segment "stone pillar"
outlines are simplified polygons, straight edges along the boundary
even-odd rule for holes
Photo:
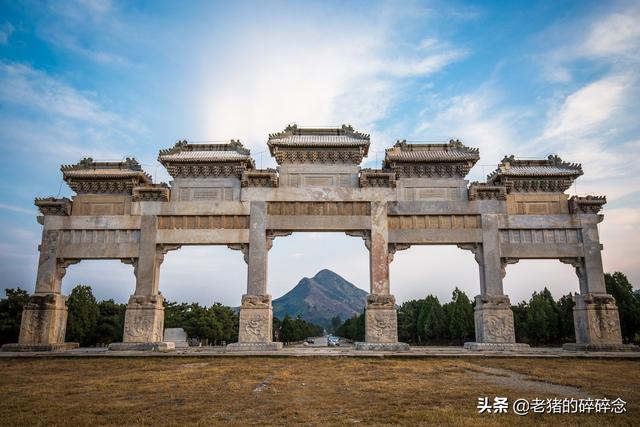
[[[67,319],[67,297],[61,294],[61,283],[67,267],[81,260],[57,259],[60,232],[56,230],[50,230],[44,229],[39,249],[40,253],[35,292],[30,298],[23,310],[18,344],[6,344],[1,348],[5,351],[56,351],[77,348],[79,343],[65,343],[65,339]]]
[[[267,292],[268,264],[268,251],[271,243],[268,239],[266,231],[267,215],[267,207],[264,201],[252,201],[250,208],[249,240],[247,262],[248,266],[247,275],[247,294],[243,295],[239,315],[239,331],[238,342],[229,344],[226,349],[234,351],[247,351],[274,350],[282,348],[282,342],[273,342],[273,334],[272,327],[273,317],[271,297]]]
[[[580,294],[575,296],[574,319],[576,342],[564,344],[563,349],[571,351],[637,351],[639,346],[622,344],[619,314],[614,297],[606,292],[601,255],[602,246],[599,241],[597,223],[590,223],[582,228],[581,232],[584,254],[584,258],[561,259],[560,261],[574,266],[580,283]]]
[[[368,245],[370,256],[370,294],[367,298],[365,310],[365,343],[356,343],[356,350],[381,350],[404,351],[410,349],[407,344],[398,342],[397,319],[397,313],[394,296],[390,294],[389,263],[392,258],[389,252],[388,223],[386,202],[371,202],[371,225],[370,238]]]
[[[475,297],[474,323],[475,327],[475,342],[468,342],[464,344],[465,348],[473,350],[522,350],[530,347],[526,344],[517,344],[515,338],[514,322],[509,297],[503,292],[503,279],[506,274],[506,266],[517,262],[517,259],[501,258],[497,215],[486,214],[482,216],[482,243],[459,245],[459,247],[472,251],[479,266],[480,294]]]
[[[134,273],[136,277],[136,286],[135,293],[129,299],[125,315],[123,343],[142,343],[147,344],[142,346],[123,346],[118,343],[110,345],[111,350],[132,349],[156,349],[154,344],[163,342],[164,318],[163,296],[159,293],[159,270],[167,249],[156,245],[157,217],[152,215],[142,215],[141,220],[139,251],[139,257],[131,262],[134,266]]]

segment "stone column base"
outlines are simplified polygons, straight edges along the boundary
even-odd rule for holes
[[[390,343],[381,343],[359,342],[355,342],[355,350],[368,351],[380,351],[403,352],[411,350],[409,344],[400,342]]]
[[[150,351],[165,352],[169,352],[175,349],[175,344],[172,342],[125,342],[121,343],[112,343],[107,347],[111,351]]]
[[[576,344],[581,345],[597,346],[602,345],[622,345],[622,340],[618,310],[614,298],[608,294],[599,294],[590,293],[582,295],[575,295],[574,319]]]
[[[475,297],[476,305],[474,315],[475,326],[476,344],[486,343],[495,344],[516,344],[514,328],[513,314],[508,296],[504,295],[479,295]]]
[[[243,295],[239,316],[239,331],[238,344],[257,343],[271,343],[273,340],[272,323],[273,319],[271,299],[271,295]]]
[[[40,344],[26,344],[12,343],[6,344],[2,346],[1,351],[8,352],[55,352],[71,350],[79,348],[79,344],[71,342],[66,342],[64,343]]]
[[[35,294],[30,297],[28,302],[23,309],[20,332],[19,344],[24,345],[45,345],[64,344],[66,331],[67,313],[67,307],[66,305],[67,297],[63,295],[50,293],[52,294]]]
[[[283,342],[245,342],[243,343],[239,342],[237,343],[231,343],[226,346],[226,350],[231,352],[254,351],[275,351],[279,350],[283,348]]]
[[[468,350],[477,351],[527,351],[531,349],[529,345],[524,343],[488,343],[468,342],[464,342],[464,348]]]
[[[580,351],[613,352],[631,352],[640,351],[640,347],[636,345],[632,344],[587,344],[569,343],[565,343],[562,348],[566,351]]]
[[[397,311],[395,305],[395,297],[392,295],[382,295],[370,294],[367,298],[367,303],[365,311],[365,341],[369,344],[398,344],[397,323]]]
[[[124,343],[158,343],[163,341],[164,321],[164,309],[163,304],[164,298],[159,295],[132,295],[129,300],[125,314],[125,318],[123,340]]]

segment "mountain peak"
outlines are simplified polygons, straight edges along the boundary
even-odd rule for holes
[[[356,314],[361,314],[364,309],[367,293],[346,280],[338,274],[328,269],[323,269],[310,279],[306,277],[300,280],[294,288],[283,296],[273,301],[273,310],[276,317],[282,318],[287,314],[292,317],[299,315],[306,320],[326,327],[330,326],[332,317],[340,316],[344,321]]]

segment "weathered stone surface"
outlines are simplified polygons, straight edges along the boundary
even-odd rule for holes
[[[469,350],[478,351],[525,351],[525,352],[531,348],[528,344],[520,343],[489,343],[469,342],[464,343],[464,348]]]
[[[640,347],[636,345],[632,344],[587,344],[569,343],[565,343],[562,348],[566,351],[578,351],[601,352],[636,352],[640,351]]]
[[[39,344],[24,344],[14,343],[4,344],[1,349],[1,351],[10,352],[57,352],[71,350],[79,348],[79,344],[71,342],[65,342],[63,343]]]
[[[187,335],[183,328],[168,328],[164,330],[164,342],[174,343],[175,348],[184,348],[188,347]]]
[[[236,351],[240,352],[245,351],[253,351],[257,352],[262,351],[270,351],[279,350],[283,348],[283,342],[238,342],[228,344],[226,348],[227,351]]]
[[[409,344],[400,342],[388,343],[359,342],[355,342],[355,350],[368,351],[382,351],[403,352],[411,350]]]
[[[618,311],[614,298],[610,295],[606,294],[602,294],[588,293],[589,294],[575,296],[574,318],[576,343],[580,345],[621,345],[622,341],[621,334]]]
[[[145,351],[168,352],[175,350],[175,344],[172,342],[125,342],[123,343],[113,343],[109,345],[108,349],[111,351]]]
[[[499,296],[479,295],[475,297],[476,305],[474,315],[475,321],[476,343],[490,343],[494,344],[515,343],[515,336],[513,319],[513,315],[508,296]]]
[[[67,313],[66,301],[68,297],[58,294],[34,294],[29,299],[29,301],[23,309],[20,333],[19,344],[26,345],[40,345],[63,344],[65,340]]]
[[[123,340],[124,343],[154,343],[163,341],[164,310],[163,303],[164,298],[160,295],[131,295],[125,315],[125,322]]]
[[[272,321],[273,317],[271,299],[271,295],[243,295],[239,318],[239,343],[268,343],[272,342]]]
[[[368,343],[398,343],[397,326],[397,314],[395,306],[379,305],[368,303],[365,312],[365,341]]]

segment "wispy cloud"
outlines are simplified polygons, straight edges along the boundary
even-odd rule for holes
[[[28,209],[18,206],[16,206],[8,204],[0,203],[0,209],[3,209],[7,210],[24,214],[32,215],[36,215],[36,213],[35,209]]]
[[[8,43],[9,39],[12,34],[14,30],[13,26],[10,22],[6,21],[0,26],[0,45],[4,45]]]

